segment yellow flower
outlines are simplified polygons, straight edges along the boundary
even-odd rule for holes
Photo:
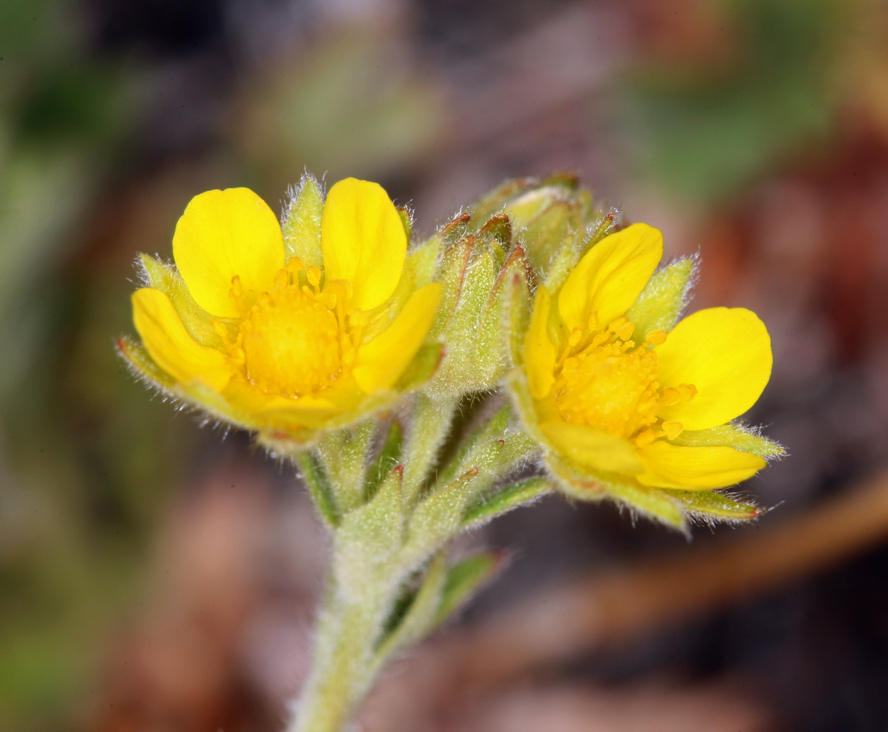
[[[282,439],[310,440],[317,429],[343,425],[392,402],[416,375],[415,361],[435,316],[440,287],[410,265],[404,223],[384,190],[377,184],[348,178],[333,186],[323,204],[313,181],[309,179],[297,238],[286,242],[275,214],[254,192],[244,188],[208,191],[192,199],[178,223],[172,240],[176,269],[148,257],[142,257],[148,285],[132,294],[134,322],[143,346],[122,339],[121,352],[142,375],[170,393],[203,408],[215,416]],[[425,363],[437,364],[437,351]],[[315,198],[317,211],[314,217],[310,209]]]
[[[683,524],[685,513],[744,519],[756,514],[753,508],[717,494],[705,496],[702,492],[731,486],[752,476],[766,465],[765,458],[783,454],[780,447],[750,431],[727,423],[746,412],[756,401],[769,380],[772,364],[770,337],[758,316],[746,309],[711,308],[697,312],[672,327],[691,271],[690,261],[680,287],[658,305],[670,314],[658,328],[646,329],[652,320],[650,302],[641,308],[643,290],[649,300],[657,296],[656,287],[646,289],[663,255],[662,234],[651,226],[637,224],[609,236],[589,250],[554,294],[540,285],[520,358],[524,364],[510,380],[525,426],[544,445],[547,464],[570,494],[586,497],[614,497],[675,524]]]

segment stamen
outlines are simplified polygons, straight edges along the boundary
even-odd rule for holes
[[[635,438],[635,442],[638,447],[643,447],[652,443],[659,437],[651,428],[646,428]]]
[[[672,440],[676,438],[684,429],[682,423],[675,421],[663,422],[662,426],[667,439]]]

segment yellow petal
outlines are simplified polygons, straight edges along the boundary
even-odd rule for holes
[[[669,335],[666,342],[656,348],[659,363],[657,379],[662,388],[691,384],[698,390],[692,398],[661,409],[660,415],[664,421],[678,421],[688,430],[701,430],[721,425],[743,414],[755,403],[769,380],[772,366],[771,342],[766,327],[754,313],[745,309],[712,308],[700,311],[681,321]]]
[[[167,295],[153,288],[141,288],[132,295],[134,324],[148,352],[157,365],[180,382],[185,384],[199,379],[217,391],[223,388],[230,378],[231,371],[223,354],[212,348],[198,344],[187,331]]]
[[[663,237],[660,231],[645,224],[635,224],[607,237],[590,249],[567,278],[558,298],[559,313],[570,330],[587,327],[591,312],[597,312],[599,326],[605,329],[610,322],[624,314],[634,303],[657,267],[663,252]]]
[[[176,226],[173,242],[173,251],[177,267],[196,303],[216,317],[236,317],[240,314],[230,295],[233,277],[238,276],[245,291],[264,292],[270,288],[274,274],[283,267],[285,260],[283,238],[277,218],[265,202],[248,188],[208,191],[193,198]]]
[[[540,429],[558,452],[584,467],[597,472],[633,475],[641,472],[643,467],[636,454],[636,448],[630,442],[584,425],[572,424],[561,421],[553,421],[540,424]]]
[[[393,293],[401,276],[407,245],[407,238],[400,216],[384,189],[375,183],[348,178],[335,184],[328,193],[322,216],[322,251],[327,281],[343,279],[352,284],[356,306],[369,311],[386,301]]]
[[[353,375],[362,391],[367,394],[392,387],[413,359],[426,337],[434,319],[440,296],[441,286],[437,283],[431,283],[416,291],[408,300],[401,312],[387,329],[359,348]]]
[[[534,399],[542,399],[547,396],[554,382],[554,370],[556,359],[556,348],[548,333],[548,324],[551,308],[551,296],[545,286],[540,286],[536,293],[533,312],[525,341],[523,354],[530,392]]]
[[[711,489],[731,486],[751,477],[765,466],[766,462],[763,458],[747,453],[740,452],[728,447],[688,447],[672,445],[664,441],[658,441],[638,450],[638,454],[645,466],[645,471],[637,477],[638,482],[646,486],[682,489]]]

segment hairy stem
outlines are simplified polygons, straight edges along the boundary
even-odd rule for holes
[[[374,661],[376,646],[391,608],[393,592],[385,583],[367,583],[363,591],[354,594],[337,583],[337,577],[332,577],[318,621],[314,643],[312,670],[303,688],[295,708],[295,716],[286,732],[339,732],[344,729],[368,690],[375,674]]]

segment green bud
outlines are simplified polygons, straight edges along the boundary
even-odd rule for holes
[[[526,505],[551,492],[552,488],[551,482],[546,478],[537,477],[513,483],[481,497],[467,508],[464,518],[464,527],[468,529],[475,528],[493,519],[522,505]]]

